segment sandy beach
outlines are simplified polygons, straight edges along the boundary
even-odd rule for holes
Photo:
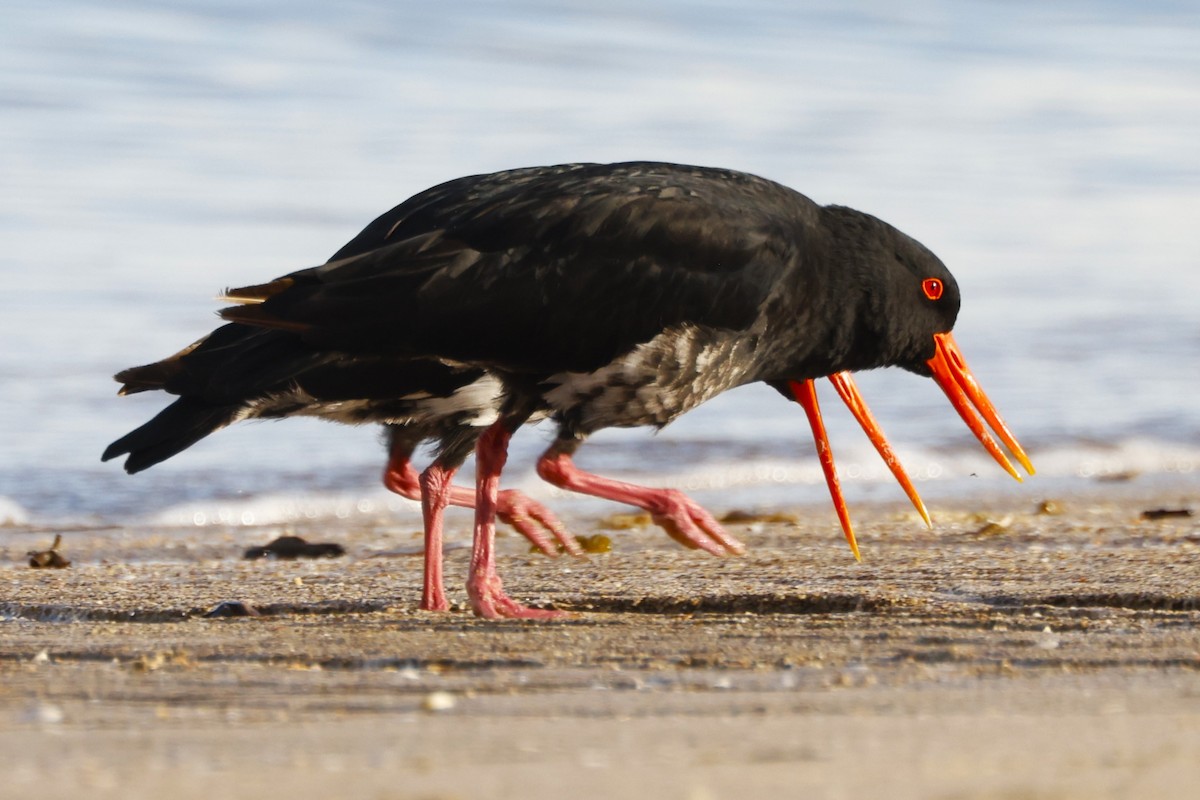
[[[927,532],[909,511],[885,505],[854,508],[865,562],[854,564],[827,507],[729,525],[749,545],[746,556],[721,560],[681,550],[652,527],[607,530],[611,520],[571,519],[574,532],[610,536],[611,553],[547,560],[510,533],[501,539],[501,573],[515,598],[574,612],[561,622],[481,622],[462,610],[470,517],[453,516],[447,565],[456,613],[419,612],[419,533],[413,525],[344,523],[293,527],[290,533],[345,546],[345,557],[314,560],[242,560],[242,552],[283,532],[279,528],[78,530],[63,532],[64,569],[30,569],[25,552],[48,547],[56,532],[11,526],[0,531],[4,570],[0,609],[0,743],[3,797],[377,797],[381,798],[594,797],[813,797],[1056,798],[1189,797],[1200,782],[1200,523],[1195,515],[1144,519],[1147,509],[1200,509],[1193,491],[1094,493],[1054,499],[1022,492],[1020,499],[932,507],[937,529]],[[227,601],[251,606],[259,616],[205,618],[205,612]]]

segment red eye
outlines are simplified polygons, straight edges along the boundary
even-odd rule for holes
[[[928,299],[936,301],[942,296],[944,288],[943,284],[940,280],[933,278],[927,278],[922,283],[922,288],[925,295]]]

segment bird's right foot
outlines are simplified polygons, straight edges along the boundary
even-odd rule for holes
[[[677,490],[667,489],[647,490],[649,503],[644,508],[651,513],[653,521],[677,542],[692,549],[700,549],[717,556],[742,554],[746,548],[741,542],[726,531],[709,512],[693,500]]]
[[[744,545],[726,531],[705,509],[678,490],[644,487],[600,476],[580,470],[573,462],[569,453],[556,450],[553,446],[539,460],[537,468],[540,477],[552,484],[561,488],[639,507],[650,513],[654,521],[679,543],[690,548],[703,550],[714,555],[741,555],[744,551]]]

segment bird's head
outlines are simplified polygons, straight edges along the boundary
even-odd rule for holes
[[[837,327],[841,347],[834,346],[835,360],[828,365],[836,369],[859,370],[894,365],[927,377],[932,375],[926,362],[936,354],[935,335],[952,331],[959,312],[961,297],[957,281],[940,259],[921,243],[875,217],[846,207],[828,206],[821,209],[824,230],[828,232],[829,257],[824,261],[828,266],[826,296],[829,309],[825,316]]]
[[[915,240],[874,217],[846,208],[832,206],[822,209],[837,256],[835,260],[846,284],[854,287],[860,300],[851,312],[852,322],[848,367],[832,369],[828,376],[928,525],[929,519],[924,506],[850,377],[850,370],[894,365],[935,380],[972,433],[999,464],[1018,481],[1022,479],[996,441],[997,437],[1031,476],[1034,472],[1031,462],[975,378],[951,333],[960,310],[961,298],[957,282],[937,256]],[[801,404],[808,414],[828,483],[843,528],[857,557],[858,551],[833,466],[833,459],[821,417],[812,376],[803,379],[771,382],[779,391]]]

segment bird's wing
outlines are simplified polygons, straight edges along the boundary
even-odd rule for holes
[[[481,202],[489,201],[502,194],[511,194],[530,184],[568,173],[595,168],[594,164],[575,163],[554,166],[516,169],[495,173],[472,175],[454,179],[420,192],[376,218],[332,256],[329,261],[344,260],[399,241],[441,230],[455,218]]]
[[[687,324],[737,330],[750,326],[794,256],[804,230],[816,216],[816,206],[801,196],[768,181],[733,172],[652,165],[621,165],[623,169],[589,166],[542,175],[510,185],[500,180],[466,198],[451,192],[416,208],[426,221],[414,234],[366,253],[286,276],[271,283],[228,292],[229,299],[244,304],[224,311],[223,317],[247,324],[297,331],[309,343],[349,352],[431,356],[518,371],[592,370],[667,329]]]

